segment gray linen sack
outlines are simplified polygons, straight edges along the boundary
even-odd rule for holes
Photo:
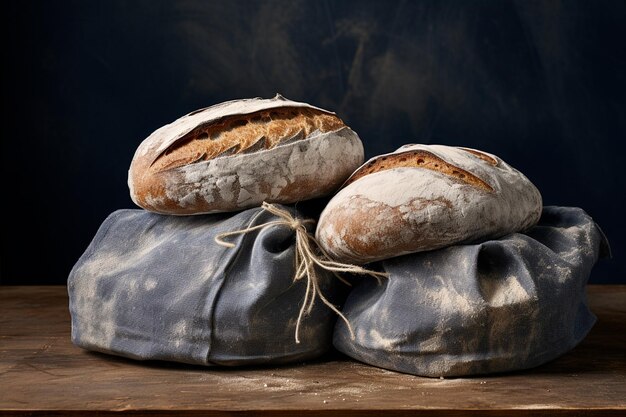
[[[342,311],[353,327],[355,339],[351,339],[347,326],[341,321],[337,322],[334,337],[334,347],[351,357],[376,366],[422,376],[461,376],[526,369],[545,363],[570,350],[584,338],[596,320],[586,304],[585,286],[593,266],[599,257],[609,254],[608,242],[595,222],[581,208],[545,207],[539,224],[524,234],[518,233],[482,243],[462,245],[390,259],[382,262],[382,269],[391,275],[379,284],[373,279],[364,279],[350,294]]]
[[[220,246],[214,240],[218,234],[276,221],[276,216],[259,207],[236,213],[178,217],[160,215],[141,210],[120,210],[113,213],[104,221],[90,245],[71,271],[68,282],[73,342],[83,348],[138,359],[164,360],[206,365],[231,365],[281,363],[305,360],[319,356],[331,348],[332,333],[336,315],[319,301],[302,321],[299,331],[300,344],[294,338],[297,319],[305,297],[307,280],[294,281],[295,231],[290,227],[275,225],[227,238],[235,248]],[[318,273],[320,287],[326,296],[333,296],[338,280],[321,269]],[[282,207],[295,214],[293,209]]]

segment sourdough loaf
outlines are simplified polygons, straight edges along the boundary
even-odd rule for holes
[[[357,264],[362,264],[410,253],[431,250],[457,243],[497,237],[532,227],[539,219],[542,208],[542,198],[536,187],[521,173],[494,155],[472,149],[439,145],[405,145],[393,153],[374,157],[362,166],[345,182],[344,186],[330,201],[320,216],[316,236],[323,249],[335,260]]]
[[[259,205],[263,202],[292,203],[333,193],[363,161],[363,146],[357,134],[344,124],[334,113],[303,103],[291,101],[278,95],[272,99],[257,98],[231,101],[195,111],[155,131],[140,144],[131,163],[128,182],[132,199],[139,206],[154,212],[177,215],[232,211]]]

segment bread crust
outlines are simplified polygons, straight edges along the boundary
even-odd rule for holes
[[[350,129],[333,113],[304,103],[294,102],[278,95],[272,99],[250,99],[228,102],[193,112],[155,131],[138,147],[129,170],[129,186],[133,202],[148,210],[165,214],[184,215],[231,211],[260,205],[264,201],[286,204],[330,194],[363,162],[363,146],[357,134]]]
[[[543,207],[540,192],[526,177],[496,156],[478,150],[438,145],[407,145],[390,154],[377,156],[364,164],[345,182],[343,187],[331,200],[321,214],[316,233],[320,245],[337,261],[362,264],[405,254],[435,249],[458,243],[497,237],[531,228],[539,219]]]
[[[466,183],[483,189],[487,191],[493,191],[492,187],[484,181],[470,172],[448,162],[429,151],[419,149],[415,149],[388,155],[384,155],[370,160],[351,175],[344,185],[346,186],[360,178],[366,175],[389,169],[395,169],[403,167],[420,168],[427,169],[445,174]],[[497,162],[492,165],[497,165]]]

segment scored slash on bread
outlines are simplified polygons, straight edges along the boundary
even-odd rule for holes
[[[470,153],[478,157],[484,161],[492,165],[493,166],[498,166],[498,161],[494,158],[480,151],[473,149],[462,147],[458,147],[456,148]]]
[[[150,169],[154,172],[158,172],[223,156],[230,156],[238,154],[255,152],[266,149],[271,149],[276,146],[307,137],[315,130],[322,132],[335,131],[346,125],[336,116],[313,108],[284,107],[269,110],[259,111],[251,114],[231,116],[199,126],[168,147],[151,165]]]
[[[360,168],[344,183],[343,187],[369,174],[386,170],[406,167],[413,168],[422,168],[442,173],[473,186],[492,192],[493,188],[483,180],[468,171],[447,162],[430,152],[423,150],[415,150],[398,153],[383,155],[371,159]],[[465,148],[457,148],[475,155],[496,167],[498,161],[478,151],[472,150]]]

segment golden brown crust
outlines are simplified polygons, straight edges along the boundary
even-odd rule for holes
[[[422,150],[417,150],[381,156],[371,161],[362,167],[349,178],[344,185],[344,187],[353,182],[366,175],[390,169],[404,167],[429,169],[430,170],[440,172],[465,183],[488,191],[493,191],[493,188],[483,180],[471,173],[447,162],[430,152]],[[494,159],[485,155],[486,158]],[[470,150],[464,149],[463,150],[470,152]]]
[[[182,137],[153,161],[149,169],[152,174],[220,156],[232,155],[273,148],[282,142],[295,136],[302,135],[303,139],[316,129],[322,132],[334,131],[344,127],[344,123],[337,116],[314,109],[302,107],[282,107],[257,112],[249,114],[226,117],[214,122],[200,126]]]
[[[397,238],[397,229],[401,228],[412,229],[420,226],[406,220],[406,211],[399,207],[394,207],[386,205],[374,204],[367,197],[359,196],[354,196],[352,200],[353,210],[347,211],[338,210],[331,212],[325,220],[328,224],[333,224],[334,230],[348,231],[342,235],[341,245],[349,247],[356,259],[344,260],[348,262],[357,262],[359,258],[382,257],[392,257],[402,253],[411,252],[414,244],[414,239],[405,240]],[[454,207],[449,200],[443,197],[425,199],[413,202],[412,206],[414,210],[422,210],[428,206],[432,207],[439,206],[451,211]],[[326,249],[332,253],[337,253],[336,241],[331,239],[324,242]],[[420,242],[433,246],[437,246],[437,238],[426,238],[422,236]],[[384,218],[386,221],[376,223],[376,227],[373,231],[371,219]],[[381,242],[389,242],[385,245],[384,254],[381,252]],[[367,239],[362,238],[369,235]]]

